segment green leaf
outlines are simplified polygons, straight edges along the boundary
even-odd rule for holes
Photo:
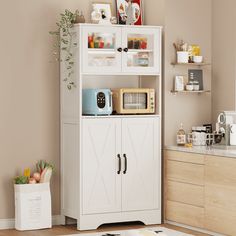
[[[14,178],[15,184],[27,184],[28,182],[28,177],[26,176],[18,176]]]

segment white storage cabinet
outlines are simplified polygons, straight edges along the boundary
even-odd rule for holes
[[[69,90],[63,80],[64,66],[61,62],[61,197],[62,216],[76,219],[78,230],[96,229],[100,224],[130,221],[141,221],[147,224],[161,224],[161,83],[161,27],[141,26],[135,26],[79,24],[75,26],[73,30],[78,46],[74,49],[75,59],[75,70],[74,79],[76,86]],[[82,116],[82,88],[118,88],[120,87],[151,88],[156,89],[156,114],[142,115]],[[101,48],[90,45],[91,35],[100,37],[104,39],[104,44]],[[133,49],[131,43],[138,39],[145,42],[143,48]]]

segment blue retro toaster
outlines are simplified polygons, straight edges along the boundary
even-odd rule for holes
[[[112,93],[110,89],[83,89],[82,92],[82,114],[85,115],[110,115],[112,112]]]

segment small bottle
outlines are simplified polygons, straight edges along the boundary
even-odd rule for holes
[[[186,134],[183,128],[183,124],[181,122],[180,128],[177,133],[177,145],[182,146],[186,144]]]

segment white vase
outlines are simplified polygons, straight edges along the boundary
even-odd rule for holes
[[[177,63],[188,63],[189,57],[189,53],[186,51],[177,51]]]

